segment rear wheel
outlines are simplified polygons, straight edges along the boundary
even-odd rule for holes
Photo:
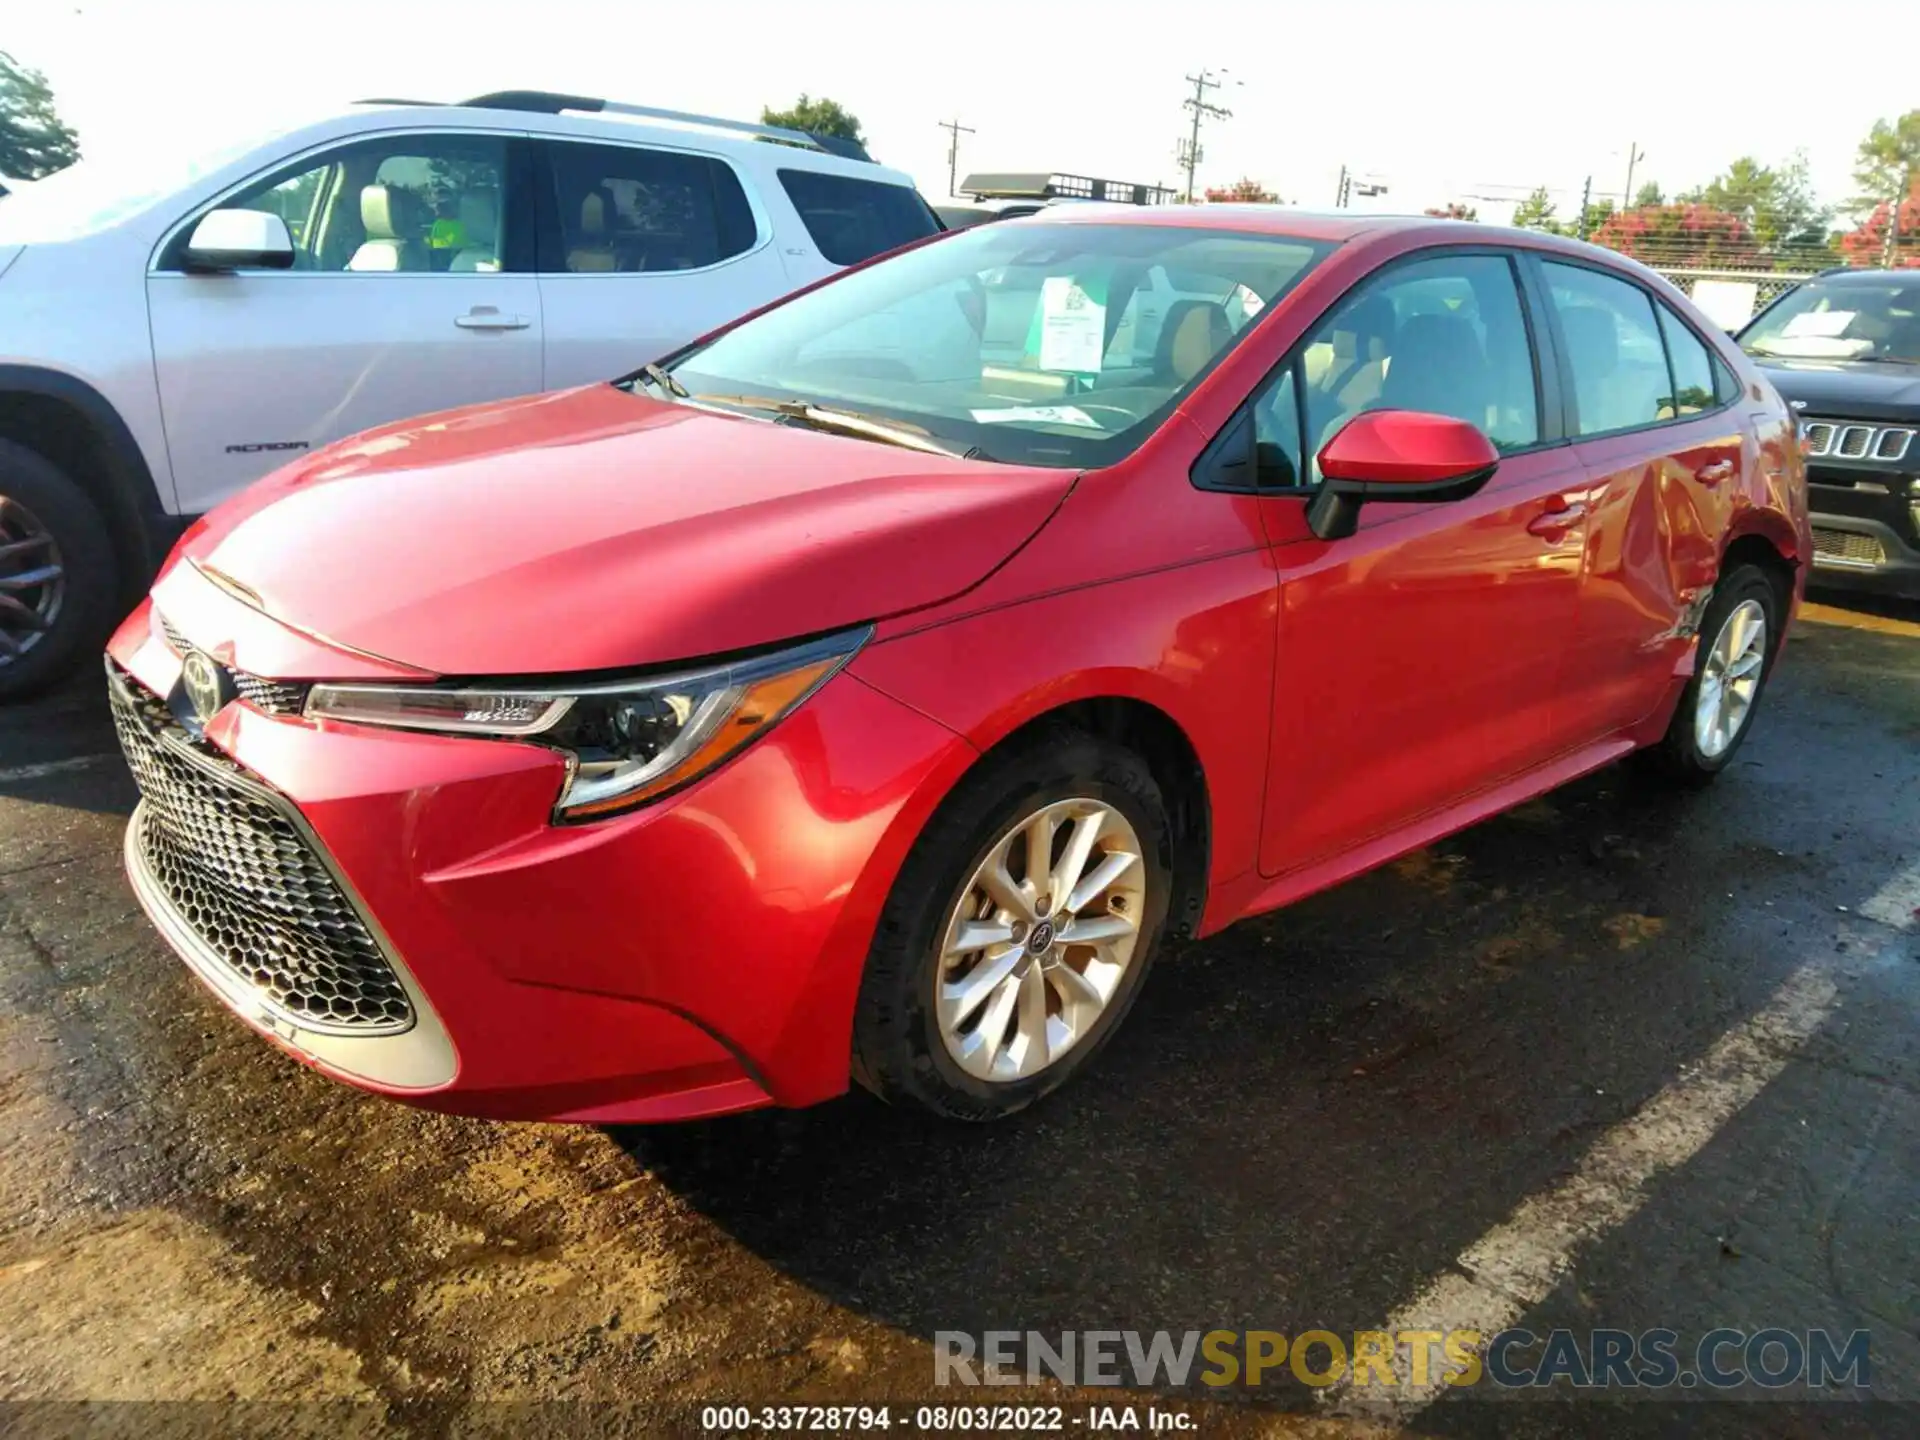
[[[855,1075],[880,1097],[964,1120],[990,1120],[1015,1112],[1057,1087],[1089,1062],[1129,1010],[1160,943],[1172,884],[1170,827],[1158,786],[1139,757],[1089,735],[1066,729],[989,764],[958,791],[921,836],[896,882],[867,963],[855,1027]]]
[[[19,698],[34,693],[64,676],[83,649],[103,642],[113,616],[118,574],[113,548],[98,510],[76,484],[38,453],[12,442],[0,440],[0,699]]]
[[[1751,727],[1779,642],[1781,619],[1780,594],[1770,577],[1757,566],[1743,565],[1730,572],[1720,583],[1702,621],[1694,675],[1683,692],[1665,737],[1645,754],[1649,766],[1674,783],[1693,787],[1709,783],[1730,763]]]

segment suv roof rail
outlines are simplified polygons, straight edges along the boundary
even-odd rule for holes
[[[568,111],[587,113],[610,113],[736,132],[856,160],[872,162],[869,154],[858,142],[791,128],[609,100],[605,98],[536,90],[508,90],[489,93],[453,103],[463,107],[556,114]],[[410,101],[361,102],[366,103],[423,103]]]

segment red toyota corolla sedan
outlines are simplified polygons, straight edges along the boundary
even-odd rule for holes
[[[1680,784],[1710,780],[1740,746],[1801,590],[1811,549],[1802,461],[1791,415],[1747,360],[1668,283],[1616,255],[1542,235],[1459,224],[1218,206],[1156,210],[1081,206],[938,238],[801,293],[620,382],[447,413],[368,433],[301,460],[196,524],[108,651],[112,708],[143,799],[127,831],[126,864],[142,905],[198,976],[252,1027],[333,1077],[453,1112],[590,1121],[660,1120],[825,1100],[857,1079],[883,1097],[974,1120],[1016,1111],[1087,1065],[1124,1018],[1162,945],[1286,903],[1637,750]]]

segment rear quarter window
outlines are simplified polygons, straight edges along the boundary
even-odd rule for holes
[[[940,224],[919,194],[909,187],[813,171],[783,169],[778,172],[780,182],[822,256],[834,265],[849,266],[937,232]]]

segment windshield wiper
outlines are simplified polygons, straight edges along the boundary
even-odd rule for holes
[[[809,402],[760,396],[699,394],[691,399],[775,414],[808,427],[831,433],[841,433],[930,454],[959,459],[990,459],[986,452],[976,445],[960,450],[937,441],[916,428],[889,422],[856,412],[815,405]]]
[[[690,392],[670,373],[657,363],[649,362],[638,369],[637,376],[645,379],[664,392],[676,398],[690,398]]]

